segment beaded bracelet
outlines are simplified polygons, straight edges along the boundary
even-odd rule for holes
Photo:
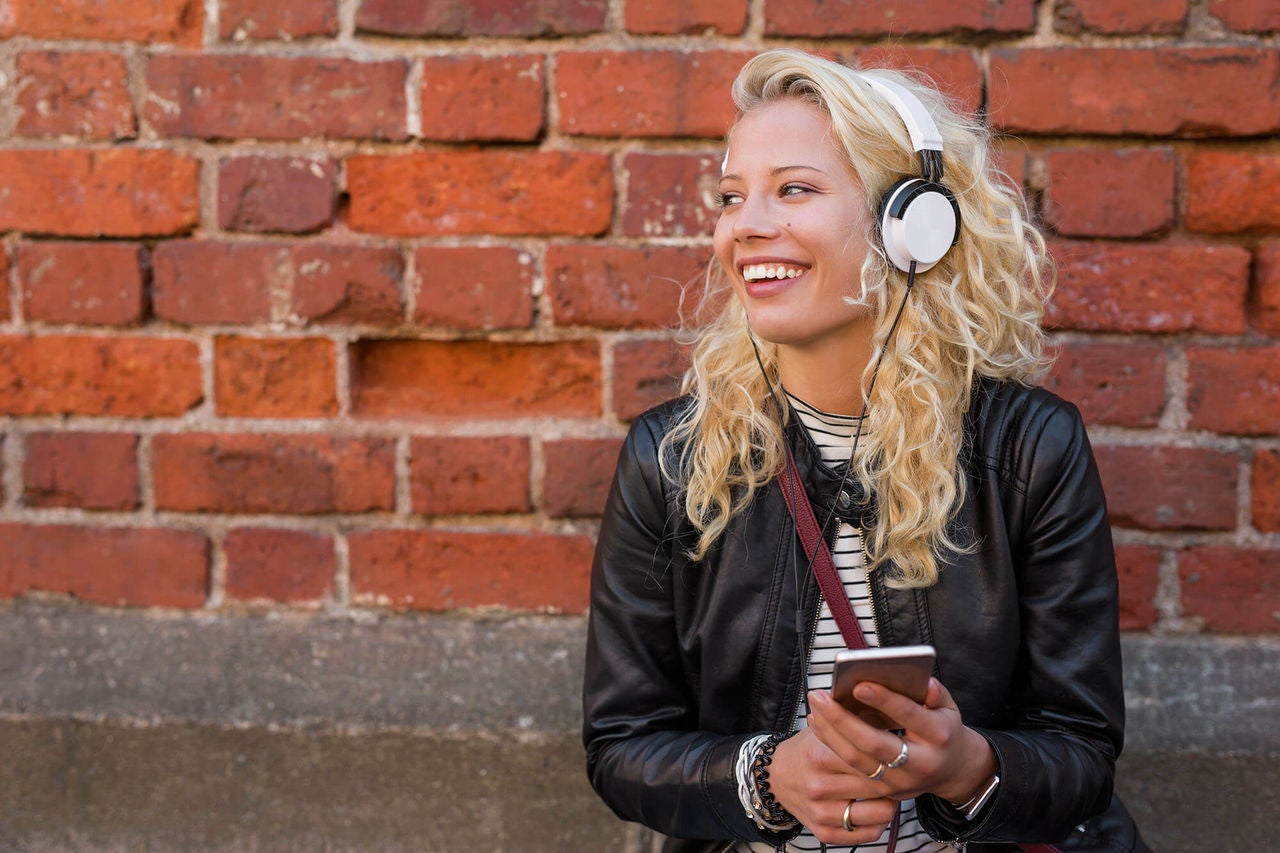
[[[796,818],[776,799],[769,786],[769,768],[776,746],[789,736],[775,732],[766,738],[755,757],[751,765],[755,796],[753,804],[756,809],[769,824],[778,825],[790,825],[796,823]]]

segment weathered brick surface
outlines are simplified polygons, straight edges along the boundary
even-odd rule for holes
[[[291,139],[314,136],[400,140],[407,137],[405,87],[408,65],[403,60],[363,61],[337,58],[289,57],[235,55],[163,54],[151,57],[146,68],[146,81],[150,94],[142,110],[145,121],[163,136],[214,138],[255,137],[269,139]]]
[[[543,56],[535,54],[495,57],[476,55],[453,55],[424,58],[421,97],[421,134],[424,139],[455,140],[529,141],[536,139],[544,127],[545,75]]]
[[[419,248],[414,255],[416,282],[414,322],[425,325],[451,326],[467,329],[523,328],[532,325],[534,309],[533,290],[533,259],[529,253],[513,247],[497,246],[469,247],[432,247]]]
[[[413,512],[424,515],[443,515],[489,513],[528,513],[532,507],[529,488],[531,459],[529,439],[516,437],[472,438],[439,437],[412,439],[410,446],[410,487]]]
[[[201,0],[96,0],[92,3],[81,0],[41,0],[37,2],[10,0],[3,5],[4,14],[0,16],[0,37],[27,36],[42,39],[81,39],[113,41],[160,42],[194,45],[200,44],[204,19],[204,5]]]
[[[894,43],[862,47],[836,54],[840,60],[859,68],[892,68],[933,85],[949,98],[953,106],[963,112],[972,113],[977,111],[982,102],[984,79],[978,56],[973,51],[961,48],[923,47],[905,43]]]
[[[687,365],[687,360],[677,345],[669,340],[639,340],[620,343],[613,349],[613,414],[623,420],[631,420],[649,408],[679,393],[679,379]]]
[[[561,129],[572,134],[613,137],[649,137],[674,136],[721,137],[735,113],[729,95],[733,78],[750,53],[722,51],[586,51],[561,54],[558,61],[557,90]],[[655,91],[664,93],[664,97],[654,97]]]
[[[356,24],[359,30],[405,36],[505,36],[526,37],[585,34],[603,30],[607,5],[591,0],[536,0],[524,3],[458,3],[447,0],[425,0],[419,3],[406,3],[401,0],[364,0],[357,11]]]
[[[269,4],[257,0],[219,0],[219,28],[221,38],[235,41],[250,40],[292,39],[320,36],[335,36],[338,32],[338,3],[327,0],[320,2],[313,0],[275,0]]]
[[[34,136],[67,134],[83,138],[104,139],[121,139],[136,136],[136,120],[128,89],[128,73],[125,58],[122,54],[100,52],[29,51],[19,54],[15,62],[17,79],[17,109],[16,130],[18,134]]]
[[[1172,34],[1181,32],[1185,27],[1189,10],[1189,0],[1148,0],[1142,3],[1118,3],[1113,0],[1065,0],[1054,7],[1054,28],[1059,32],[1077,34],[1082,32],[1112,34]]]
[[[925,0],[792,0],[792,2],[767,4],[765,11],[765,32],[770,35],[789,36],[884,35],[899,36],[905,32],[916,34],[939,34],[957,30],[1000,33],[1030,32],[1034,27],[1034,0],[1009,0],[995,4],[984,0],[957,0],[947,3],[938,3]]]
[[[347,160],[348,186],[351,199],[350,224],[354,230],[393,235],[476,234],[549,234],[594,235],[608,229],[612,216],[613,188],[607,156],[591,153],[560,151],[440,151],[398,155],[358,155]]]
[[[996,126],[1011,132],[1063,134],[1083,133],[1205,136],[1266,134],[1280,129],[1280,94],[1268,83],[1280,73],[1280,53],[1260,48],[1235,47],[1069,48],[996,48],[991,51],[990,91],[991,119]]]
[[[377,417],[441,416],[446,417],[516,417],[559,416],[598,417],[601,413],[601,364],[599,348],[594,341],[536,344],[485,342],[462,342],[363,340],[356,342],[351,352],[353,405],[356,415]]]
[[[554,320],[559,325],[582,325],[608,328],[673,327],[677,325],[682,293],[689,292],[688,303],[695,303],[702,289],[702,277],[710,253],[704,250],[660,247],[635,249],[628,247],[592,245],[555,245],[547,253],[547,279]]]
[[[1079,407],[1087,423],[1140,427],[1155,427],[1165,406],[1165,373],[1167,358],[1165,349],[1158,344],[1089,342],[1064,344],[1058,347],[1056,361],[1044,385]]]
[[[1204,448],[1188,448],[1102,445],[1093,447],[1106,493],[1110,518],[1114,525],[1160,530],[1165,529],[1231,530],[1236,526],[1236,494],[1240,459],[1238,454]]]
[[[1255,456],[1251,474],[1252,499],[1251,512],[1253,526],[1259,530],[1269,532],[1280,532],[1280,450],[1259,450]]]
[[[215,406],[219,415],[233,417],[290,418],[320,418],[334,416],[338,410],[336,390],[336,360],[334,342],[325,338],[260,338],[219,336],[215,341]]]
[[[352,596],[357,602],[423,610],[446,610],[470,607],[496,607],[578,612],[585,610],[593,543],[586,536],[533,533],[487,533],[381,530],[356,532],[349,536]]]
[[[1151,628],[1157,620],[1157,613],[1154,602],[1159,580],[1159,570],[1161,554],[1158,550],[1141,546],[1118,546],[1115,550],[1120,596],[1120,630],[1146,630]]]
[[[694,35],[713,32],[729,35],[741,34],[746,24],[748,5],[747,0],[650,0],[642,3],[636,2],[625,4],[625,25],[628,32],[640,34],[687,34]]]
[[[1134,332],[1170,332],[1193,331],[1223,334],[1240,333],[1245,327],[1245,307],[1251,257],[1246,250],[1230,245],[1212,246],[1168,244],[1061,242],[1052,247],[1059,262],[1059,280],[1045,322],[1056,328]]]
[[[1174,216],[1175,159],[1171,148],[1149,149],[1052,149],[1046,153],[1045,160],[1050,182],[1046,196],[1046,221],[1062,235],[1096,237],[1136,237],[1152,235],[1171,227]]]
[[[1251,293],[1250,310],[1250,323],[1255,329],[1273,337],[1280,337],[1280,242],[1269,242],[1258,247],[1255,253],[1254,278],[1254,286]]]
[[[93,415],[123,417],[160,417],[181,415],[199,403],[203,396],[198,345],[188,340],[156,338],[4,335],[0,337],[0,413],[17,416],[48,415]]]
[[[629,236],[641,237],[690,236],[711,233],[719,215],[714,203],[723,153],[692,154],[657,152],[635,152],[625,155],[623,169],[628,178],[622,225],[623,232]]]
[[[614,473],[621,441],[615,438],[599,439],[563,439],[545,442],[543,446],[545,465],[542,495],[542,505],[545,512],[552,517],[598,516],[602,511]]]
[[[1280,624],[1280,549],[1252,549],[1212,546],[1187,549],[1178,555],[1178,569],[1182,592],[1181,600],[1184,615],[1200,617],[1208,630],[1230,634],[1246,633],[1275,632]]]
[[[138,436],[124,433],[54,432],[30,434],[26,439],[26,457],[23,469],[23,505],[34,507],[74,507],[103,510],[131,510],[139,506],[137,455]]]
[[[151,441],[156,508],[184,512],[320,514],[325,513],[359,513],[391,509],[394,501],[394,441],[383,438],[355,438],[309,435],[226,434],[159,434]]]
[[[16,255],[17,274],[20,282],[25,316],[30,322],[123,325],[137,322],[142,319],[144,307],[143,250],[139,244],[123,243],[38,241],[19,244]]]
[[[229,599],[291,603],[317,601],[331,596],[336,564],[333,541],[330,536],[305,531],[267,528],[237,528],[228,533],[222,543],[226,559],[225,593]]]
[[[208,583],[208,541],[199,531],[147,527],[125,528],[103,528],[60,525],[0,523],[0,552],[6,555],[0,563],[0,600],[33,591],[64,593],[88,602],[111,605],[199,608],[204,604]]]
[[[336,164],[330,159],[249,156],[224,159],[218,165],[218,219],[220,228],[235,231],[300,233],[322,229],[332,224],[335,211]]]
[[[1280,8],[1271,0],[1207,0],[1207,11],[1233,30],[1240,32],[1248,32],[1265,33],[1280,30]]]
[[[157,317],[183,324],[222,323],[252,324],[275,320],[296,324],[319,323],[353,323],[396,324],[402,317],[399,283],[403,276],[403,260],[395,249],[319,243],[182,241],[162,244],[155,252],[153,306]]]
[[[198,161],[192,157],[163,150],[120,149],[104,150],[47,149],[0,149],[0,231],[19,230],[27,233],[84,236],[119,236],[172,235],[190,230],[198,222]]]
[[[1256,153],[1221,151],[1198,151],[1187,158],[1187,225],[1190,229],[1212,233],[1229,233],[1260,229],[1280,230],[1280,155],[1273,153]]]
[[[1223,433],[1249,435],[1280,435],[1280,346],[1250,346],[1246,347],[1189,347],[1186,352],[1188,368],[1187,406],[1190,427]]]
[[[9,286],[8,282],[10,266],[9,251],[6,245],[0,244],[0,322],[8,320],[10,315]]]

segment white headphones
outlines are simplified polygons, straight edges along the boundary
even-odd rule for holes
[[[914,261],[917,274],[934,266],[959,239],[960,213],[954,194],[941,183],[943,176],[942,137],[923,103],[906,88],[895,82],[865,74],[857,75],[886,98],[903,120],[921,164],[921,177],[906,177],[894,183],[881,198],[878,217],[884,250],[889,260],[900,270],[907,272]]]

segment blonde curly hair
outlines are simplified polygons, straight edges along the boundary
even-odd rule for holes
[[[796,50],[772,50],[747,61],[732,87],[739,116],[782,99],[801,99],[829,115],[833,140],[868,198],[866,242],[872,247],[848,296],[870,305],[876,318],[872,357],[862,376],[866,389],[878,354],[883,353],[852,474],[875,500],[877,524],[864,534],[868,571],[892,566],[890,584],[922,588],[937,583],[940,560],[972,543],[957,542],[947,528],[965,495],[960,466],[964,417],[975,380],[981,376],[1024,383],[1036,381],[1048,365],[1040,322],[1055,278],[1042,236],[1030,222],[1022,195],[991,160],[989,130],[949,108],[936,90],[891,71],[861,72]],[[713,320],[692,330],[696,344],[681,388],[694,402],[663,442],[663,474],[683,487],[685,513],[700,535],[689,557],[700,561],[734,516],[782,469],[786,456],[782,426],[767,401],[770,388],[755,362],[746,313],[738,299],[730,297]],[[906,289],[906,275],[891,265],[879,247],[875,206],[886,189],[901,176],[918,176],[920,168],[900,115],[861,75],[867,72],[908,87],[928,108],[943,137],[945,181],[956,197],[963,222],[958,243],[935,267],[918,275],[889,348],[884,347],[894,315]],[[702,301],[717,304],[731,286],[726,272],[712,260]],[[760,354],[774,387],[780,387],[775,346],[760,341]]]

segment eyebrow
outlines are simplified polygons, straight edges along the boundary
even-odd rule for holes
[[[777,166],[769,171],[769,176],[775,176],[787,172],[800,170],[817,172],[821,174],[826,175],[825,171],[815,166],[801,164]],[[721,176],[719,181],[732,180],[740,180],[741,176],[736,173],[729,173]]]

